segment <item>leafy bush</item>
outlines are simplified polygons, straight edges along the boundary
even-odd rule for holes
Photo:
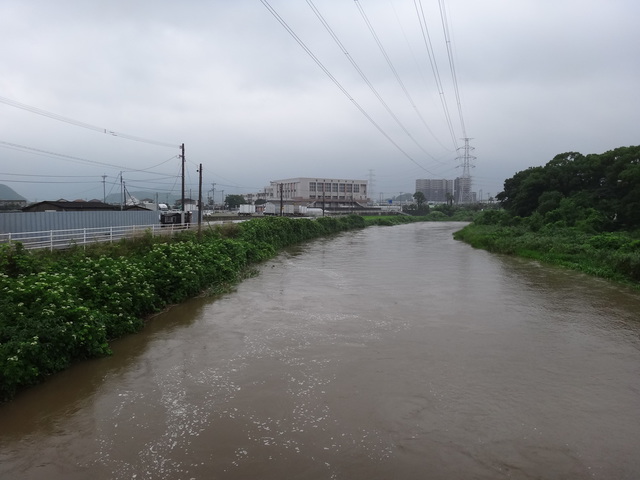
[[[512,254],[560,265],[595,275],[639,286],[640,276],[640,240],[632,239],[630,235],[622,232],[592,235],[576,227],[571,228],[558,224],[546,224],[537,231],[532,230],[527,220],[523,224],[510,227],[472,223],[454,234],[454,238],[464,241],[475,247],[498,253]]]
[[[33,384],[77,360],[109,354],[108,340],[136,331],[142,327],[144,317],[170,304],[182,301],[207,289],[219,289],[238,280],[249,265],[272,257],[280,248],[324,235],[365,226],[364,218],[356,216],[338,218],[300,219],[276,218],[254,219],[243,223],[205,231],[200,237],[193,231],[182,232],[173,238],[154,238],[146,234],[139,238],[110,245],[97,245],[86,250],[74,249],[64,252],[29,252],[19,244],[0,246],[0,400],[10,398],[21,387]]]

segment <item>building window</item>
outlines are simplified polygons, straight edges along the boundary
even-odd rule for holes
[[[332,192],[338,192],[338,187],[340,186],[336,183],[331,184],[332,186]]]
[[[309,191],[311,192],[315,192],[316,190],[316,182],[310,182],[309,185]]]
[[[353,187],[353,192],[355,193],[359,193],[360,190],[359,189],[360,185],[358,184],[354,184]]]

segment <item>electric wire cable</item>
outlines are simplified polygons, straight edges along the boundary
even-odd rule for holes
[[[334,83],[342,92],[384,137],[399,151],[407,158],[429,174],[435,175],[418,162],[389,136],[384,130],[349,93],[322,63],[317,57],[298,36],[269,3],[267,0],[259,0],[285,29],[322,70]]]
[[[129,140],[171,148],[179,148],[179,146],[174,144],[148,139],[119,132],[100,127],[54,113],[0,96],[0,103],[1,103],[18,108],[46,117],[73,125],[105,134]]]
[[[433,132],[428,125],[421,113],[397,71],[395,67],[374,28],[366,14],[363,8],[358,0],[354,0],[355,3],[364,21],[373,37],[395,78],[412,107],[422,122],[434,139],[438,140]],[[436,160],[433,156],[429,154],[434,160]]]
[[[399,126],[416,145],[420,149],[428,156],[438,163],[442,163],[423,147],[414,137],[391,109],[387,103],[373,85],[339,39],[328,23],[311,0],[306,0],[308,4],[343,53],[382,105]],[[431,129],[427,126],[428,131],[436,138]],[[413,106],[416,108],[414,103]]]
[[[115,168],[124,172],[140,172],[153,175],[167,176],[167,173],[154,172],[150,172],[149,169],[158,167],[176,158],[176,156],[173,156],[157,165],[144,169],[138,169],[126,170],[126,167],[108,163],[88,159],[37,148],[4,141],[0,141],[0,147],[53,158],[58,158],[76,163],[86,163],[92,165],[97,165]]]
[[[451,44],[449,29],[445,6],[443,1],[439,0],[441,19],[449,63],[456,100],[462,130],[463,138],[467,138],[466,129],[463,115],[459,89],[458,84],[457,77]]]
[[[441,80],[431,40],[424,10],[421,0],[414,0],[414,4],[420,27],[434,77],[444,112],[446,121],[452,140],[456,150],[459,148],[453,126],[450,113]]]

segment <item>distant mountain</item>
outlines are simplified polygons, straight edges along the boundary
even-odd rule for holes
[[[11,188],[3,184],[0,184],[0,200],[19,201],[26,201],[26,198],[21,196],[17,193]]]

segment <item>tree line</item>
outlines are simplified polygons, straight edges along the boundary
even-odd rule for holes
[[[504,181],[504,190],[496,196],[507,213],[519,217],[533,217],[532,226],[551,223],[571,227],[579,226],[586,230],[597,231],[636,230],[640,225],[640,146],[618,147],[601,154],[589,154],[585,155],[575,152],[564,153],[557,155],[544,166],[531,167]]]
[[[574,152],[559,154],[545,165],[526,169],[505,180],[504,191],[496,196],[502,208],[498,210],[485,210],[469,225],[455,234],[455,238],[490,251],[516,255],[566,267],[640,287],[640,146],[619,147],[605,153],[584,155]]]

